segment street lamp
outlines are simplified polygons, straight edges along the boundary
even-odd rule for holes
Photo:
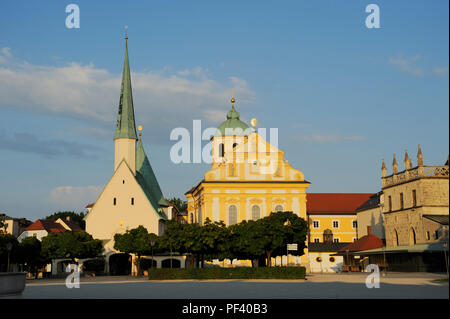
[[[9,272],[10,264],[10,253],[12,249],[12,245],[13,247],[12,243],[7,243],[6,246],[6,248],[8,252],[7,270],[7,272]]]
[[[449,277],[448,262],[446,252],[448,246],[448,242],[446,241],[443,242],[444,254],[446,267],[447,277]]]
[[[151,252],[152,256],[151,267],[149,268],[153,268],[154,256],[153,251],[153,247],[155,244],[155,240],[152,239],[150,242],[151,246]]]
[[[383,249],[384,265],[384,276],[388,275],[387,274],[387,269],[386,258],[385,249],[386,251],[386,246],[383,245]]]
[[[346,257],[347,261],[347,264],[349,268],[348,267],[348,272],[350,272],[350,268],[349,257],[349,249],[346,249],[346,253],[347,259]]]

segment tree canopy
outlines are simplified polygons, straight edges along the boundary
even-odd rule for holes
[[[84,231],[85,229],[85,221],[82,219],[85,217],[85,213],[81,212],[80,213],[76,213],[72,211],[64,211],[60,212],[56,212],[50,215],[45,217],[44,219],[50,221],[55,221],[60,218],[64,220],[68,217],[70,217],[70,220],[75,223],[79,225]]]
[[[50,233],[42,239],[42,253],[44,257],[49,259],[60,258],[69,258],[73,260],[76,258],[80,259],[97,257],[103,249],[101,240],[95,239],[89,234],[85,232],[69,231],[61,233]]]
[[[150,254],[152,248],[151,245],[151,240],[155,238],[156,234],[149,234],[147,230],[144,226],[141,225],[136,228],[127,231],[123,234],[118,234],[114,235],[114,248],[124,253],[137,255],[137,263],[138,273],[140,273],[140,259],[142,255],[146,255]]]
[[[182,212],[187,211],[187,201],[183,200],[179,198],[174,197],[170,199],[167,200],[170,202],[176,207],[179,212]]]

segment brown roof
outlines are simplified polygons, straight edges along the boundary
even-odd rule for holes
[[[306,193],[307,203],[307,213],[321,214],[344,213],[354,213],[356,209],[365,203],[374,193]]]
[[[383,247],[383,240],[378,237],[374,235],[367,235],[362,237],[356,241],[338,250],[339,253],[346,252],[347,250],[350,252],[355,252],[372,249],[381,248]]]
[[[61,225],[59,223],[43,220],[38,219],[33,223],[25,229],[26,231],[39,230],[45,230],[50,233],[51,232],[64,232],[65,228]]]
[[[73,231],[83,231],[81,227],[76,223],[72,221],[66,219],[62,219],[63,222]]]

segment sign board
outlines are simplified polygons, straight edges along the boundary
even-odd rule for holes
[[[298,250],[298,244],[287,244],[287,250],[296,251]]]

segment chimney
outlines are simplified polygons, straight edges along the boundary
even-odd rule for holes
[[[370,236],[372,235],[372,226],[367,226],[367,235]]]

